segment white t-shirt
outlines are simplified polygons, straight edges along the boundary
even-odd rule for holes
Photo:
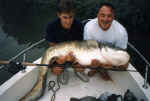
[[[86,24],[84,28],[84,40],[96,40],[100,42],[106,43],[110,43],[115,46],[120,48],[125,49],[127,48],[128,37],[126,29],[118,22],[115,20],[114,19],[109,29],[105,31],[100,28],[98,24],[98,19],[96,18],[94,19],[93,19]]]

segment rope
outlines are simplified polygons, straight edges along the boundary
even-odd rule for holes
[[[89,80],[88,76],[83,72],[78,72],[76,71],[74,72],[77,77],[84,82],[88,82]]]
[[[57,78],[60,84],[61,83],[63,85],[67,85],[69,80],[69,71],[65,68],[63,72],[59,75],[58,74]]]
[[[60,86],[58,77],[57,76],[57,81],[58,82],[53,81],[49,81],[48,86],[48,91],[50,91],[50,89],[53,93],[52,98],[51,96],[51,101],[55,101],[56,96],[56,92],[60,89]],[[59,88],[54,89],[56,84],[57,83],[58,87]]]
[[[57,76],[57,81],[55,82],[56,81],[49,81],[48,86],[48,91],[50,91],[50,89],[53,93],[52,98],[51,96],[51,101],[55,101],[56,93],[60,88],[60,82],[63,86],[64,85],[68,84],[69,77],[69,73],[67,69],[65,67],[64,72]],[[57,84],[58,88],[54,89],[56,85],[57,82]]]

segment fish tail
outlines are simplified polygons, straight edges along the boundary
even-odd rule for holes
[[[41,98],[44,94],[46,87],[47,81],[46,83],[47,79],[47,73],[43,76],[42,89],[39,96],[38,96],[33,100],[31,101],[36,101]]]
[[[43,73],[40,72],[42,72],[41,69],[41,67],[38,75],[38,79],[36,83],[32,89],[29,93],[19,100],[20,101],[37,101],[40,97],[44,95],[44,92],[46,88],[46,82],[47,76],[47,72],[45,72],[44,76]],[[45,69],[42,69],[43,70]]]

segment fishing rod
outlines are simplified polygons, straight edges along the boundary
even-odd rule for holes
[[[16,62],[16,64],[21,64],[25,66],[38,66],[36,67],[40,66],[51,67],[66,67],[66,65],[69,65],[67,67],[72,67],[76,65],[77,64],[73,64],[68,62],[64,64],[39,64],[35,63],[23,62]],[[79,70],[84,68],[93,69],[100,69],[114,71],[123,71],[121,72],[125,71],[134,72],[138,72],[136,70],[124,69],[122,69],[117,67],[107,68],[101,67],[97,67],[85,66],[87,67],[82,67],[76,68]],[[9,61],[1,61],[0,59],[0,64],[6,65],[10,63]],[[56,68],[59,70],[60,69],[61,70],[65,68]]]
[[[10,59],[9,61],[12,61],[19,57],[19,56],[23,54],[27,51],[41,43],[45,41],[47,39],[43,39],[33,44],[29,47],[25,49],[19,53],[15,56]]]
[[[47,39],[43,39],[33,44],[27,48],[18,53],[18,54],[10,59],[9,58],[9,62],[10,62],[14,60],[29,50],[41,43],[45,41]],[[3,64],[1,67],[0,65],[0,70],[4,68]]]

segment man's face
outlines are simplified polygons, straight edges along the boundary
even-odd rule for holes
[[[74,18],[74,14],[72,13],[57,13],[57,15],[59,18],[61,22],[62,27],[65,29],[70,29],[72,25]]]
[[[109,29],[111,25],[114,18],[114,14],[111,8],[107,6],[103,6],[100,10],[99,8],[98,17],[98,23],[101,28],[106,31],[107,30]]]

